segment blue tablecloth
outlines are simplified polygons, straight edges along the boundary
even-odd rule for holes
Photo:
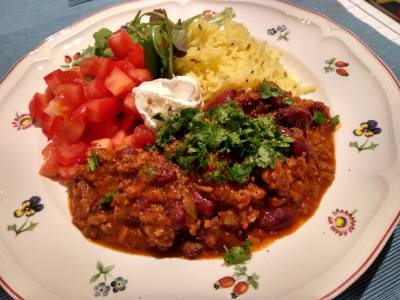
[[[18,59],[25,54],[46,37],[69,25],[78,19],[94,11],[111,4],[124,2],[120,0],[95,0],[71,7],[67,6],[67,0],[0,0],[0,77],[1,79]],[[400,299],[400,226],[398,226],[394,234],[376,260],[361,278],[336,299],[389,300]],[[395,74],[400,79],[400,47],[387,39],[373,29],[350,14],[335,0],[289,0],[291,2],[324,14],[354,32],[370,46],[385,62]],[[8,295],[0,288],[0,300],[11,299]]]

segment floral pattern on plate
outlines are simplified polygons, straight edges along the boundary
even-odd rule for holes
[[[287,25],[279,25],[275,28],[271,28],[267,30],[267,34],[273,36],[277,35],[277,38],[278,42],[280,40],[290,41],[289,40],[288,36],[290,32],[286,26]]]
[[[28,199],[29,200],[25,200],[21,203],[21,207],[15,210],[13,214],[15,218],[20,218],[24,216],[26,217],[25,221],[19,226],[15,223],[7,226],[7,231],[13,231],[17,237],[21,233],[28,231],[32,231],[40,223],[31,221],[29,225],[28,224],[29,219],[39,212],[43,210],[45,206],[41,203],[41,198],[38,196],[33,196]]]
[[[366,138],[363,143],[360,144],[356,141],[352,141],[349,143],[349,147],[356,148],[358,152],[359,153],[365,150],[373,150],[380,144],[369,141],[372,137],[381,133],[382,129],[378,126],[378,122],[374,120],[368,120],[368,121],[360,123],[359,127],[353,130],[353,134],[358,137],[364,137]]]
[[[33,122],[31,115],[27,113],[20,114],[17,112],[15,117],[12,122],[12,126],[16,128],[18,130],[24,130],[29,128],[32,126]]]
[[[355,212],[356,214],[356,210],[352,211],[351,213],[346,210],[340,209],[336,209],[336,210],[332,212],[332,215],[328,217],[328,223],[331,225],[330,228],[333,232],[339,236],[345,236],[350,233],[355,229],[356,220],[354,216]]]
[[[96,265],[96,268],[98,272],[91,277],[89,282],[90,284],[94,283],[100,279],[104,280],[94,286],[94,296],[97,297],[101,296],[104,297],[108,295],[110,291],[117,293],[126,289],[128,282],[128,280],[120,276],[114,277],[109,273],[114,269],[115,265],[104,266],[102,262],[98,261]]]
[[[325,60],[325,65],[323,69],[324,69],[325,73],[329,73],[335,71],[338,75],[346,77],[349,76],[349,73],[347,69],[346,68],[350,65],[349,63],[344,61],[339,61],[335,59],[337,58],[332,58]]]

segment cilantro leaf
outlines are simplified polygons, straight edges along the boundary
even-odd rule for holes
[[[92,35],[95,40],[95,54],[98,56],[112,57],[114,55],[113,54],[111,50],[108,46],[108,38],[112,35],[112,31],[106,28],[102,28],[96,32]]]
[[[156,174],[156,170],[155,172],[154,168],[150,167],[146,167],[142,169],[144,173],[145,173],[151,176],[155,176]]]
[[[252,275],[248,276],[247,280],[248,282],[254,289],[258,289],[259,285],[258,280],[260,276],[258,274],[254,273]]]
[[[153,119],[155,119],[160,121],[164,121],[164,118],[162,114],[161,113],[157,113],[157,114],[153,116]]]
[[[225,251],[226,251],[223,256],[224,260],[227,265],[235,265],[244,263],[251,259],[251,253],[243,248],[244,247],[236,246],[229,249],[225,246]],[[244,269],[244,274],[246,271],[246,269]]]
[[[282,99],[282,104],[289,106],[293,105],[293,101],[294,103],[293,99],[292,99],[289,97],[284,97],[286,98]]]
[[[95,150],[92,150],[90,155],[87,160],[87,167],[90,172],[94,172],[97,168],[99,165],[98,159]]]
[[[335,128],[340,122],[340,117],[339,115],[335,115],[333,118],[332,117],[330,121],[331,125],[333,125]]]
[[[103,204],[107,204],[111,203],[112,200],[115,195],[118,194],[118,191],[111,191],[104,195],[105,196],[101,199],[100,203]]]
[[[326,121],[327,119],[325,115],[321,112],[316,110],[316,111],[313,112],[313,114],[312,118],[315,123],[319,125]]]
[[[281,89],[272,83],[269,82],[264,79],[260,86],[258,87],[257,91],[260,95],[262,99],[267,99],[271,97],[274,97],[283,96],[285,92]]]

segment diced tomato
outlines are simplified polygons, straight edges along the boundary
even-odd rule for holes
[[[124,140],[124,144],[127,145],[133,145],[133,134],[126,136]]]
[[[42,150],[42,154],[44,157],[44,161],[39,172],[41,175],[54,179],[56,179],[58,172],[59,167],[58,162],[58,156],[57,151],[53,142],[51,142],[47,144],[47,146]]]
[[[57,133],[60,128],[63,121],[63,118],[59,116],[50,116],[46,114],[45,115],[42,120],[42,130],[45,135],[50,139]]]
[[[127,56],[129,51],[130,51],[134,44],[130,36],[126,30],[120,30],[118,31],[113,33],[108,39],[108,43],[112,51],[116,58],[120,59],[128,57]]]
[[[155,144],[156,140],[156,137],[154,133],[150,130],[143,124],[141,124],[134,129],[133,136],[133,145],[138,148],[143,148],[149,144]]]
[[[52,93],[56,95],[57,94],[59,93],[60,89],[60,85],[62,85],[76,82],[80,82],[84,79],[83,78],[80,72],[73,70],[71,70],[63,71],[59,69],[50,73],[44,77],[44,79]]]
[[[124,140],[126,136],[125,132],[121,130],[120,130],[112,137],[111,141],[115,148],[123,144]]]
[[[70,119],[76,121],[85,122],[87,118],[87,108],[86,103],[84,103],[73,111],[70,116]]]
[[[104,80],[100,78],[95,78],[88,83],[85,89],[85,95],[88,99],[95,98],[100,98],[112,96],[112,95],[109,90],[105,87],[104,82]]]
[[[64,116],[68,115],[69,111],[70,111],[68,107],[63,103],[62,99],[57,96],[55,98],[51,100],[45,109],[44,112],[48,115],[53,117],[58,116]]]
[[[45,114],[44,110],[48,104],[50,100],[50,99],[46,94],[36,93],[35,93],[31,100],[29,104],[29,109],[31,116],[33,120],[39,123],[41,123],[43,118]]]
[[[134,67],[139,68],[145,68],[145,61],[144,50],[143,46],[139,43],[133,43],[133,47],[132,45],[130,52],[129,50],[128,57],[129,61],[133,64]]]
[[[64,141],[71,143],[75,143],[79,141],[84,131],[86,126],[85,122],[77,120],[72,120],[68,118],[66,118],[62,122],[58,131],[56,134],[58,138],[62,139]]]
[[[129,93],[124,99],[122,105],[124,109],[125,110],[135,117],[135,119],[140,119],[141,117],[136,107],[135,102],[131,93]]]
[[[110,92],[116,97],[122,96],[123,95],[131,91],[134,86],[134,83],[130,77],[128,76],[122,71],[117,67],[114,67],[113,71],[111,72],[109,76],[106,77],[105,81],[105,85]]]
[[[126,133],[128,134],[131,133],[133,128],[134,128],[137,118],[133,115],[130,113],[126,111],[123,111],[123,117],[120,124],[120,129]]]
[[[90,155],[92,149],[99,148],[110,150],[113,148],[112,143],[110,138],[102,138],[104,139],[100,139],[92,141],[88,150],[87,155]]]
[[[129,76],[129,71],[135,69],[135,68],[131,62],[125,59],[122,60],[114,61],[114,66],[117,67],[127,75]]]
[[[153,79],[153,74],[149,71],[150,70],[137,68],[138,69],[133,69],[129,71],[129,77],[135,82],[136,86],[141,85],[139,84],[145,81],[149,81]]]
[[[115,135],[115,134],[119,129],[119,127],[117,121],[113,120],[107,120],[109,121],[97,122],[91,122],[87,123],[86,128],[84,135],[84,140],[90,142],[94,140],[105,138],[110,138]]]
[[[86,98],[85,100],[84,90],[81,84],[67,84],[59,87],[60,93],[58,96],[62,101],[65,106],[69,108],[68,109],[70,112],[80,105],[85,102]]]
[[[115,118],[116,115],[120,108],[120,101],[113,97],[105,97],[107,98],[92,99],[86,103],[87,109],[87,113],[88,121],[93,122],[99,122],[110,119]]]
[[[57,151],[58,157],[58,163],[63,166],[68,166],[72,165],[76,163],[81,163],[85,161],[86,159],[86,154],[87,146],[86,144],[82,142],[74,143],[67,143],[63,141],[59,140],[58,140],[54,142]]]
[[[82,60],[79,67],[82,74],[85,77],[104,78],[112,71],[113,67],[113,63],[112,59],[108,58],[94,56],[86,59]]]
[[[67,180],[72,178],[77,175],[78,171],[81,166],[76,164],[75,165],[65,166],[59,166],[58,169],[58,174],[59,178]]]

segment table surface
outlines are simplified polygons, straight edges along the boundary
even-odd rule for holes
[[[17,60],[37,45],[40,41],[86,15],[111,4],[125,2],[121,0],[96,0],[69,7],[66,0],[0,0],[0,7],[1,16],[0,21],[0,78],[4,77]],[[394,73],[399,80],[400,76],[400,46],[400,24],[386,18],[366,5],[364,0],[288,0],[291,2],[326,15],[338,23],[352,31],[368,44],[370,48],[378,54]],[[362,276],[342,294],[335,300],[355,299],[370,300],[389,300],[400,299],[400,225],[396,230],[374,262]],[[0,286],[0,300],[6,300],[11,299]]]

